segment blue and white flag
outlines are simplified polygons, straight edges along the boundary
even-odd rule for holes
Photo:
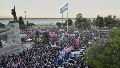
[[[60,8],[60,13],[62,13],[66,11],[67,9],[68,11],[68,2],[64,7]]]

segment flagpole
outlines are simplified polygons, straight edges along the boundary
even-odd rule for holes
[[[63,12],[62,14],[62,28],[63,26]]]
[[[67,11],[67,32],[68,30],[68,9]]]
[[[62,26],[64,26],[63,23],[64,25],[63,20],[63,11],[64,13],[67,9],[67,32],[68,30],[68,2],[65,6],[60,9],[60,13],[62,13]]]

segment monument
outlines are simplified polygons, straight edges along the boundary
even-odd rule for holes
[[[0,55],[6,55],[11,54],[15,54],[22,51],[23,47],[21,44],[21,39],[20,34],[19,23],[18,23],[15,9],[15,5],[14,4],[14,9],[10,10],[12,11],[11,14],[12,14],[14,18],[13,22],[14,20],[14,23],[9,23],[5,28],[5,32],[0,33],[0,37],[2,44],[2,48],[0,48]]]
[[[17,22],[17,18],[15,9],[15,5],[14,4],[14,9],[10,10],[12,11],[11,14],[12,14],[14,18],[14,22]]]

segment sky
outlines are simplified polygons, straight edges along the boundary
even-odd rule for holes
[[[83,17],[89,18],[93,18],[97,17],[97,15],[103,16],[103,17],[107,16],[111,14],[111,15],[115,15],[120,18],[120,0],[0,0],[0,18],[10,18],[12,17],[11,12],[11,10],[14,6],[15,3],[16,7],[16,12],[18,17],[21,16],[25,17],[24,16],[24,11],[28,12],[25,14],[27,14],[27,18],[60,18],[63,16],[60,13],[60,8],[64,6],[67,3],[69,3],[69,7],[67,8],[69,8],[68,12],[69,18],[75,18],[76,16],[76,14],[81,13],[83,14]],[[65,11],[64,13],[64,18],[68,17],[67,16],[67,14]]]

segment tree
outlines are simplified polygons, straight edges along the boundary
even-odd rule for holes
[[[67,26],[67,23],[63,23],[63,27]]]
[[[18,18],[20,19],[18,20],[20,29],[26,29],[27,27],[24,22],[22,16]]]
[[[76,15],[76,19],[82,20],[83,19],[83,15],[80,13]]]
[[[88,62],[87,63],[90,67],[95,68],[119,68],[120,66],[120,29],[111,29],[108,34],[109,34],[109,36],[108,40],[104,42],[102,41],[97,41],[94,43],[88,48],[85,56]]]
[[[62,25],[62,23],[58,22],[55,24],[60,28]]]
[[[104,18],[104,22],[106,26],[110,28],[118,26],[116,25],[117,23],[116,16],[113,16],[113,19],[112,16],[113,15],[108,15],[108,16]]]
[[[66,25],[68,20],[68,24],[69,26],[73,25],[73,21],[70,19],[69,19],[65,21],[65,23]]]
[[[110,27],[112,23],[112,16],[110,15],[107,17],[105,17],[105,23],[107,27]]]
[[[26,25],[29,27],[35,26],[35,24],[33,23],[29,23],[28,20]]]
[[[116,25],[116,27],[120,28],[120,20],[115,21],[117,22]]]
[[[93,23],[96,27],[97,26],[101,28],[105,26],[110,28],[114,27],[118,27],[119,23],[117,22],[120,20],[117,20],[115,14],[112,18],[112,15],[107,15],[109,16],[105,17],[104,18],[98,15],[96,19],[96,20],[93,21]]]
[[[80,13],[76,15],[76,19],[75,24],[76,28],[81,29],[91,28],[90,27],[90,20],[89,19],[83,18],[81,13]]]
[[[5,25],[1,23],[0,24],[0,28],[5,28]]]
[[[104,27],[104,18],[98,15],[95,21],[94,25],[100,27],[100,28]]]
[[[14,23],[14,21],[9,21],[9,23]]]
[[[85,29],[90,27],[90,24],[87,22],[75,22],[75,24],[76,28],[83,29]]]

